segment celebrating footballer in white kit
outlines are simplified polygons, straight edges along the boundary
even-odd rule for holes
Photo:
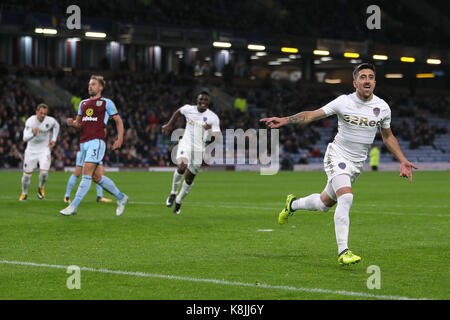
[[[328,145],[324,158],[324,168],[328,178],[326,186],[321,194],[315,193],[305,197],[297,199],[291,194],[287,196],[285,208],[280,212],[278,222],[283,225],[296,210],[327,211],[337,203],[334,217],[336,238],[338,249],[338,263],[342,265],[348,265],[360,262],[361,258],[350,251],[348,247],[349,221],[349,214],[353,199],[352,185],[361,173],[371,145],[379,127],[385,145],[400,163],[400,177],[408,177],[412,183],[412,169],[417,167],[407,160],[390,128],[391,116],[390,108],[386,102],[373,94],[375,86],[375,67],[369,63],[364,63],[355,67],[353,74],[355,92],[348,95],[342,95],[321,108],[313,111],[304,111],[290,117],[280,118],[276,117],[260,119],[271,128],[277,128],[289,124],[296,124],[305,125],[311,122],[336,114],[338,118],[338,132],[333,142]]]
[[[174,173],[172,181],[172,189],[170,194],[166,201],[166,206],[171,207],[175,201],[175,206],[173,210],[174,214],[181,214],[181,202],[189,192],[192,187],[194,179],[200,170],[207,141],[210,136],[216,133],[220,133],[220,124],[219,117],[212,111],[208,108],[210,101],[210,96],[205,90],[197,95],[197,105],[185,105],[177,110],[172,116],[167,124],[162,127],[162,133],[167,134],[179,117],[184,116],[186,120],[186,126],[183,137],[179,142],[177,148],[177,168]],[[179,193],[177,193],[184,175],[185,178]]]
[[[40,171],[39,178],[38,192],[37,194],[39,199],[43,199],[45,196],[45,191],[44,187],[48,177],[48,172],[51,165],[51,150],[55,145],[59,132],[60,126],[56,120],[52,117],[47,115],[49,107],[44,103],[37,105],[36,114],[26,120],[23,136],[23,141],[27,143],[24,156],[22,183],[22,193],[19,199],[21,201],[27,200],[28,190],[30,183],[33,170],[39,167]]]

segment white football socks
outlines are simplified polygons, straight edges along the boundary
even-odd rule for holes
[[[39,188],[43,188],[48,178],[48,172],[41,171],[39,175]]]
[[[22,194],[28,194],[28,190],[30,185],[32,175],[30,174],[23,173],[22,180]]]
[[[180,184],[183,178],[184,174],[179,174],[177,169],[174,173],[173,176],[172,187],[171,194],[177,194]]]
[[[349,214],[353,199],[353,194],[349,193],[346,193],[337,198],[337,205],[334,216],[335,228],[336,239],[338,247],[338,254],[344,250],[348,248],[348,244],[349,224],[350,223]]]
[[[184,199],[191,189],[193,185],[193,183],[190,185],[185,182],[187,181],[183,181],[182,187],[180,192],[176,198],[176,203],[181,204],[183,199]]]
[[[301,210],[320,211],[325,212],[329,211],[330,208],[326,206],[325,205],[320,198],[320,194],[316,193],[303,198],[293,201],[291,205],[291,209],[296,210]]]

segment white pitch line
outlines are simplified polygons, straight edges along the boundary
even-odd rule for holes
[[[88,267],[81,267],[80,270],[85,271],[110,274],[122,275],[139,277],[156,278],[171,280],[189,281],[191,282],[217,284],[219,285],[247,287],[293,291],[313,293],[318,293],[336,295],[341,295],[368,298],[387,300],[428,300],[424,298],[413,298],[401,296],[379,295],[360,292],[356,292],[341,290],[333,290],[318,288],[307,288],[287,286],[281,286],[265,284],[255,284],[214,279],[208,279],[189,277],[155,274],[140,272],[133,272],[114,270],[90,268]],[[25,266],[62,269],[67,269],[68,266],[48,264],[40,264],[32,262],[11,261],[5,260],[0,260],[0,264],[20,265]]]

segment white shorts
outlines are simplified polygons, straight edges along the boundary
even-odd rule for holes
[[[363,170],[364,162],[354,162],[343,157],[335,151],[335,146],[333,143],[329,143],[324,157],[324,168],[326,173],[328,177],[328,183],[336,176],[343,174],[349,175],[352,183],[356,181],[362,172]]]
[[[51,161],[51,155],[50,150],[44,150],[36,152],[26,150],[24,156],[23,171],[26,172],[33,172],[38,166],[39,164],[39,169],[48,171],[50,169]]]
[[[337,201],[337,197],[336,192],[342,188],[345,187],[351,187],[352,185],[350,178],[351,177],[345,174],[341,174],[343,175],[338,175],[333,178],[332,180],[328,181],[326,186],[324,190],[328,195],[333,200]]]
[[[179,164],[182,158],[187,159],[188,163],[188,167],[189,171],[195,175],[199,172],[202,165],[204,152],[204,148],[199,148],[197,149],[192,147],[190,143],[185,143],[182,138],[177,145],[177,149],[176,158],[177,164]]]

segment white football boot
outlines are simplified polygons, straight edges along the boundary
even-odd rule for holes
[[[64,209],[60,211],[61,214],[66,216],[75,215],[76,215],[77,211],[76,213],[77,208],[78,207],[76,207],[71,203],[69,206]]]
[[[127,203],[129,198],[128,196],[124,194],[124,197],[120,200],[117,201],[116,217],[117,216],[121,216],[124,210],[125,206]]]

